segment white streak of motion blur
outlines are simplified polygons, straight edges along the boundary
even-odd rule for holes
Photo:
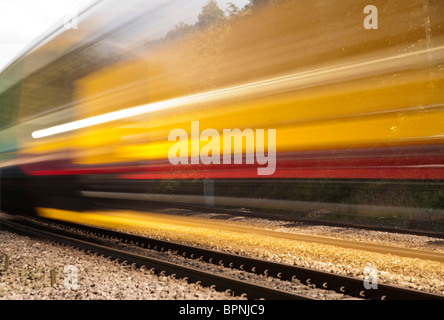
[[[183,107],[187,105],[203,102],[208,102],[213,99],[230,98],[234,98],[239,96],[254,95],[268,93],[285,90],[295,90],[332,82],[337,82],[338,77],[342,81],[358,78],[383,70],[386,72],[396,69],[408,67],[418,67],[431,60],[441,60],[444,55],[444,45],[436,48],[417,51],[405,54],[375,59],[364,59],[364,61],[343,65],[326,67],[274,78],[207,92],[148,104],[129,108],[108,113],[36,131],[32,132],[32,137],[36,139],[109,122],[177,107]]]

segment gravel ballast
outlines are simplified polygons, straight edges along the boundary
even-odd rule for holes
[[[126,266],[101,256],[92,255],[71,247],[63,246],[43,240],[17,234],[2,230],[0,234],[0,254],[2,258],[2,264],[0,270],[4,270],[5,255],[9,256],[9,268],[5,271],[0,273],[0,300],[7,300],[108,300],[112,299],[127,300],[170,300],[174,299],[199,300],[218,300],[245,299],[240,297],[233,297],[224,292],[220,292],[194,284],[189,284],[185,280],[155,275],[149,270],[143,268],[139,269],[132,266]],[[51,270],[55,271],[56,284],[51,287]],[[77,281],[72,281],[77,271]]]
[[[372,243],[409,249],[418,249],[436,252],[444,252],[444,244],[442,239],[422,236],[356,229],[322,226],[311,226],[304,224],[290,223],[284,220],[276,220],[242,217],[217,213],[197,213],[190,210],[175,210],[173,214],[166,210],[162,215],[127,212],[115,212],[108,217],[113,221],[118,217],[128,217],[128,221],[133,221],[138,223],[115,228],[122,231],[209,248],[256,258],[301,266],[358,278],[365,279],[370,273],[377,274],[377,282],[401,286],[411,289],[440,294],[444,294],[444,264],[436,261],[386,254],[311,242],[290,240],[261,234],[236,232],[222,225],[245,226],[260,230],[270,230],[291,233],[307,234],[335,239],[342,239],[365,243]]]
[[[322,226],[311,226],[283,221],[253,218],[237,217],[225,214],[199,214],[184,210],[182,215],[176,211],[172,222],[149,220],[149,223],[115,228],[122,231],[214,249],[269,260],[322,270],[364,279],[371,272],[376,272],[378,282],[392,284],[444,295],[444,264],[439,262],[344,248],[323,244],[274,238],[262,235],[244,234],[225,229],[217,230],[208,227],[210,222],[247,226],[254,228],[284,232],[314,235],[348,240],[439,252],[444,252],[442,239],[375,231]],[[142,253],[156,258],[161,256],[169,261],[193,267],[197,267],[210,272],[234,277],[298,293],[306,294],[310,297],[329,300],[334,299],[347,299],[352,298],[328,291],[316,290],[298,282],[287,282],[230,269],[180,257],[170,253],[161,253],[146,249],[142,250],[126,245],[115,244],[137,253]],[[175,222],[180,216],[193,222],[196,226],[187,226],[183,222],[176,225]],[[102,299],[126,299],[118,293],[103,295]],[[178,299],[182,296],[166,295],[165,297],[159,296],[152,299]],[[94,299],[93,295],[79,297],[81,299]],[[59,272],[63,277],[63,269],[60,265]],[[151,299],[140,295],[139,299]],[[115,212],[112,218],[116,219]]]

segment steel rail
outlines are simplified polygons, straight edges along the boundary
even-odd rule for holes
[[[282,214],[263,213],[255,211],[244,212],[239,210],[220,207],[210,207],[201,205],[180,203],[175,204],[175,206],[196,211],[205,212],[227,214],[234,216],[240,216],[249,218],[253,217],[258,218],[274,220],[281,220],[296,223],[304,223],[308,225],[333,226],[333,227],[350,228],[360,229],[372,231],[377,231],[398,234],[406,234],[419,236],[432,237],[444,239],[444,232],[409,229],[400,227],[396,227],[372,225],[368,225],[351,222],[336,221],[316,218],[296,217],[288,215]],[[170,203],[165,203],[170,206]]]
[[[2,221],[2,225],[22,232],[65,244],[82,249],[86,251],[90,251],[122,261],[126,261],[129,264],[134,264],[139,267],[144,266],[148,268],[154,268],[156,273],[174,275],[180,278],[186,278],[189,283],[200,283],[201,285],[210,287],[214,286],[217,291],[225,291],[230,290],[233,295],[241,296],[245,294],[248,299],[292,300],[316,300],[304,295],[300,295],[255,284],[244,281],[217,275],[211,273],[165,261],[158,259],[135,254],[101,245],[92,242],[79,239],[37,228],[32,227],[26,224],[15,222],[6,219]]]
[[[118,239],[122,242],[136,245],[142,247],[159,251],[173,251],[182,256],[194,259],[199,259],[211,263],[239,269],[258,274],[262,274],[283,280],[292,281],[296,279],[306,284],[356,297],[374,300],[386,299],[389,300],[444,300],[444,295],[440,295],[393,285],[378,283],[377,289],[369,289],[365,288],[363,279],[356,278],[298,266],[252,258],[209,249],[206,249],[174,242],[150,238],[92,226],[79,225],[74,223],[57,221],[49,219],[43,219],[46,221],[64,226],[78,229],[99,236],[110,238]]]
[[[232,208],[219,206],[215,207],[189,203],[174,203],[156,200],[155,203],[164,205],[166,209],[173,207],[191,210],[196,212],[207,213],[216,213],[225,214],[237,217],[258,218],[283,221],[287,221],[290,223],[302,223],[308,225],[314,225],[361,229],[362,230],[377,231],[398,234],[406,234],[444,239],[444,232],[413,229],[409,229],[401,227],[382,226],[361,224],[358,222],[350,222],[336,221],[318,218],[298,217],[280,213],[268,213],[256,211],[250,211],[246,212]],[[113,204],[113,208],[128,209],[133,209],[137,211],[143,211],[143,206],[132,202],[130,205],[120,206]],[[138,203],[143,204],[149,204],[154,202],[138,200]],[[303,212],[303,210],[295,210],[298,212]]]

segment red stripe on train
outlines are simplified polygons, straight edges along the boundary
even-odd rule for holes
[[[432,180],[444,179],[444,168],[395,168],[375,169],[370,169],[277,169],[273,175],[258,175],[256,169],[242,170],[205,171],[189,172],[164,172],[142,173],[134,173],[118,174],[115,178],[122,179],[204,179],[211,178],[215,179],[228,178],[234,179],[241,178],[337,178],[360,179],[434,179]],[[117,173],[113,170],[109,171],[103,170],[48,170],[44,171],[36,171],[31,174],[39,176],[52,175],[70,175],[106,173]]]

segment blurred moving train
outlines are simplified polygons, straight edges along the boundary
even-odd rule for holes
[[[85,210],[94,206],[94,198],[131,199],[128,195],[186,195],[203,196],[205,181],[211,181],[215,195],[250,198],[397,205],[389,201],[401,200],[399,205],[444,208],[444,1],[438,0],[372,1],[375,11],[365,13],[368,1],[355,0],[337,1],[300,1],[282,0],[252,1],[243,8],[232,7],[225,13],[211,0],[202,8],[195,8],[187,1],[109,1],[94,1],[76,15],[78,28],[67,28],[63,23],[46,34],[0,74],[0,146],[1,202],[3,210],[30,211],[52,208]],[[276,130],[276,141],[264,140],[265,150],[273,151],[277,168],[267,175],[258,175],[259,164],[245,161],[258,147],[257,129]],[[226,146],[212,134],[212,144],[191,132],[192,121],[198,121],[200,131],[223,133],[224,129],[239,130],[228,151],[241,151],[243,162],[231,163],[215,160]],[[175,128],[188,133],[183,145],[190,159],[204,149],[215,161],[172,164],[167,155],[177,141],[168,137]],[[247,134],[255,131],[255,146],[249,149]],[[371,15],[376,28],[367,28],[364,22]],[[235,147],[234,141],[240,137],[244,143]]]

